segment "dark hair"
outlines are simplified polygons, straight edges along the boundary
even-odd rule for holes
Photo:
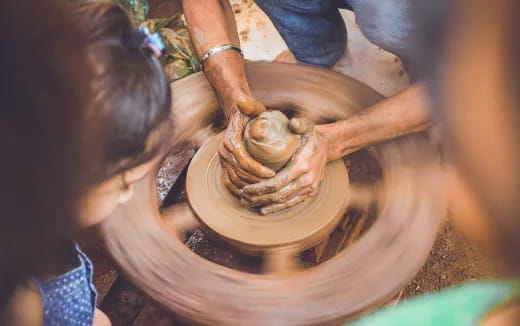
[[[58,255],[63,237],[69,233],[74,221],[83,184],[81,172],[84,168],[84,158],[80,143],[82,121],[77,109],[89,104],[88,80],[91,76],[84,46],[85,41],[63,6],[51,1],[18,0],[3,2],[0,12],[0,41],[2,45],[0,57],[0,147],[3,151],[0,166],[0,306],[9,297],[13,289],[22,281],[48,271],[53,262],[50,257]]]
[[[100,182],[116,174],[145,162],[154,157],[168,142],[168,135],[151,140],[150,135],[163,122],[167,120],[170,112],[171,98],[169,82],[157,57],[145,44],[145,35],[133,27],[128,17],[122,8],[115,4],[103,2],[92,2],[78,6],[74,12],[74,18],[87,39],[89,59],[94,71],[94,76],[91,83],[92,99],[91,104],[87,111],[87,136],[91,147],[99,150],[91,151],[97,154],[93,162],[93,181]],[[168,126],[160,129],[164,132],[171,130]],[[99,149],[99,144],[105,144]]]
[[[157,131],[169,131],[162,122],[168,120],[170,101],[169,84],[156,57],[143,44],[144,36],[133,28],[123,10],[113,4],[88,4],[73,8],[54,0],[18,0],[4,2],[0,11],[0,43],[0,147],[4,154],[0,160],[0,325],[2,314],[2,307],[18,285],[26,280],[52,271],[61,256],[67,255],[63,242],[75,227],[79,203],[86,189],[94,182],[100,182],[119,172],[149,160],[168,143],[168,137],[150,137]]]

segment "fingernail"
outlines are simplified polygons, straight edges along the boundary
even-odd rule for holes
[[[270,178],[274,177],[276,174],[275,172],[270,169],[266,168],[264,171],[266,175]]]

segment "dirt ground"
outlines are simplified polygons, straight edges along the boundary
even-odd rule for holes
[[[428,260],[415,279],[404,289],[402,298],[418,294],[437,291],[446,287],[452,286],[464,281],[489,277],[495,275],[493,265],[495,260],[487,256],[458,233],[454,229],[450,221],[447,219],[442,227]],[[137,290],[117,272],[109,258],[105,256],[98,247],[92,250],[96,264],[96,284],[100,291],[101,301],[101,307],[111,318],[113,325],[185,325],[181,321],[160,309],[154,304],[147,301],[141,293]],[[210,240],[200,231],[195,231],[185,244],[200,255],[224,265],[232,267],[245,266],[251,271],[255,271],[257,264],[254,260],[246,260],[225,249],[221,245]],[[165,165],[159,177],[159,189],[163,198],[177,177],[182,171],[182,166],[188,163],[193,151],[189,150],[167,160]],[[165,16],[179,11],[181,7],[179,1],[167,0],[150,0],[152,17]],[[179,200],[183,196],[181,188],[176,194],[168,196],[165,200],[171,203]]]
[[[491,277],[496,275],[495,269],[496,260],[489,257],[458,233],[454,229],[452,224],[448,220],[442,227],[428,260],[414,280],[405,288],[404,297],[423,293],[427,293],[437,291],[443,288],[455,285],[465,281]]]

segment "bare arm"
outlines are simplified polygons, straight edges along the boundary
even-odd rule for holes
[[[216,92],[225,115],[230,120],[225,136],[219,150],[221,160],[227,162],[223,165],[227,176],[238,173],[250,180],[274,176],[274,171],[262,165],[250,157],[245,148],[243,137],[243,131],[251,115],[255,115],[265,111],[265,107],[253,98],[246,78],[243,57],[234,50],[225,50],[217,53],[209,57],[204,64],[204,71],[206,75]],[[184,13],[188,23],[188,27],[199,58],[209,49],[216,46],[226,44],[239,45],[239,39],[231,6],[227,0],[183,0]],[[230,189],[234,189],[226,176],[226,184]]]
[[[43,325],[43,302],[36,284],[29,282],[26,284],[22,285],[17,288],[13,296],[7,305],[4,318],[0,318],[0,325],[23,326],[39,326]]]
[[[422,83],[417,83],[398,94],[383,101],[348,119],[334,123],[320,126],[318,128],[320,133],[325,139],[328,146],[328,150],[329,160],[333,160],[338,159],[348,154],[370,145],[411,133],[425,130],[430,126],[428,113],[428,100],[425,87]]]
[[[260,206],[263,214],[269,213],[292,206],[315,194],[323,177],[325,167],[328,161],[339,159],[344,156],[367,146],[407,134],[424,130],[429,126],[428,111],[427,107],[428,103],[426,92],[422,84],[416,84],[393,97],[387,99],[348,119],[329,124],[316,126],[313,132],[306,136],[307,141],[286,167],[273,178],[254,184],[245,186],[242,190],[242,195],[254,206]]]
[[[199,58],[210,48],[224,44],[240,45],[233,12],[228,0],[183,0],[184,13],[187,21],[189,31]],[[243,58],[235,51],[228,50],[220,52],[209,57],[205,62],[204,71],[210,82],[216,91],[227,117],[241,102],[246,102],[252,95],[245,75]],[[252,113],[256,108],[252,108],[240,106],[240,110],[246,114]]]

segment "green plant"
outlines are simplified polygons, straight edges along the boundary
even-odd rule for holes
[[[163,18],[155,18],[147,19],[149,11],[149,7],[148,0],[111,0],[122,6],[128,13],[135,26],[147,26],[151,33],[156,32],[160,34],[166,46],[161,57],[161,62],[164,66],[165,72],[171,81],[182,78],[192,73],[200,71],[200,63],[195,53],[187,27],[182,14],[178,14],[171,17]],[[89,1],[100,1],[98,0],[67,0],[68,2],[79,3]]]
[[[149,12],[149,7],[148,0],[112,0],[115,2],[119,4],[128,10],[133,18],[139,22],[143,22],[147,17]]]
[[[147,27],[152,32],[158,32],[161,36],[166,46],[161,60],[164,65],[166,73],[172,81],[186,76],[195,72],[200,71],[200,66],[199,61],[196,55],[185,23],[181,14],[168,18],[164,18],[150,19],[143,22],[142,25]]]

